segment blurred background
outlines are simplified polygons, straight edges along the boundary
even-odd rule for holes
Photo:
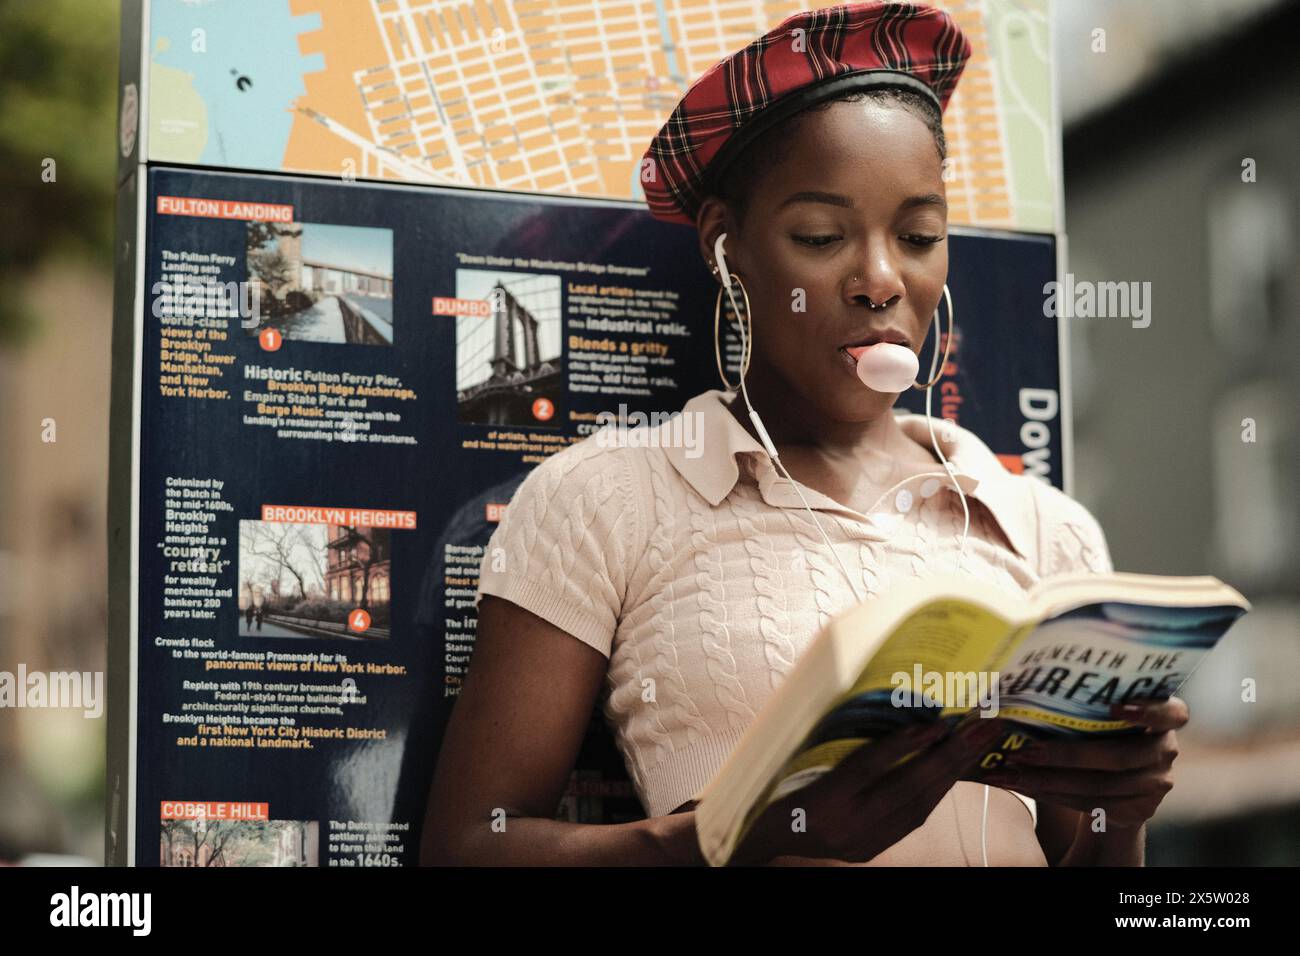
[[[1254,605],[1183,689],[1193,718],[1180,737],[1174,785],[1148,831],[1150,865],[1294,864],[1300,861],[1300,685],[1300,527],[1297,469],[1300,464],[1300,411],[1293,370],[1300,355],[1300,180],[1293,161],[1300,147],[1300,62],[1282,47],[1300,26],[1300,3],[1096,2],[1058,4],[1068,267],[1078,280],[1151,282],[1151,325],[1136,329],[1127,320],[1089,319],[1071,323],[1071,361],[1075,425],[1075,496],[1091,508],[1107,533],[1116,569],[1165,574],[1212,574],[1236,586]],[[1106,29],[1108,53],[1090,53],[1089,34]],[[1253,681],[1255,701],[1243,706],[1244,681]],[[1254,181],[1243,182],[1244,163],[1254,170]]]
[[[106,527],[109,367],[119,25],[116,2],[68,0],[35,3],[6,0],[0,4],[0,277],[5,292],[0,298],[0,670],[16,673],[20,662],[30,671],[103,671],[106,658]],[[86,719],[78,709],[0,709],[0,860],[15,860],[31,852],[69,854],[103,862],[104,718]]]
[[[1100,519],[1119,570],[1171,574],[1214,574],[1239,588],[1254,606],[1184,689],[1194,720],[1180,736],[1177,783],[1150,828],[1149,864],[1295,864],[1300,858],[1300,679],[1300,515],[1296,483],[1300,414],[1292,368],[1300,353],[1300,193],[1300,65],[1290,40],[1300,31],[1300,3],[1290,0],[1055,0],[1056,55],[1064,138],[1066,268],[1078,280],[1151,282],[1152,322],[1146,329],[1119,319],[1073,319],[1070,340],[1075,424],[1074,495]],[[105,661],[107,449],[118,40],[117,4],[108,0],[0,2],[0,280],[0,670],[103,671]],[[0,862],[53,853],[103,861],[104,722],[70,710],[0,709]],[[1254,703],[1243,707],[1243,681],[1253,681]]]

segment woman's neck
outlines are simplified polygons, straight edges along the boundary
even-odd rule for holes
[[[749,398],[777,449],[783,453],[788,449],[798,454],[816,452],[829,459],[851,459],[856,461],[889,460],[902,462],[925,463],[936,461],[931,453],[906,435],[895,419],[891,406],[885,404],[875,417],[861,421],[838,421],[829,419],[801,393],[766,369],[754,364],[745,380]],[[731,411],[748,433],[758,440],[742,395],[737,393],[731,404]]]

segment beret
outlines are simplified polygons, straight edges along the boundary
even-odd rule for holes
[[[641,162],[641,183],[651,214],[657,219],[694,225],[699,207],[720,172],[765,130],[811,105],[849,92],[883,87],[912,90],[926,97],[943,113],[971,54],[971,43],[947,12],[921,4],[890,2],[857,2],[793,14],[770,31],[717,63],[692,84],[651,142]]]

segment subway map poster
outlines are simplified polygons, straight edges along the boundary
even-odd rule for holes
[[[646,147],[688,85],[722,57],[808,5],[788,0],[192,0],[154,0],[150,5],[148,159],[155,161],[629,199],[642,198],[636,169]],[[1053,106],[1047,0],[946,0],[937,4],[951,13],[972,41],[973,55],[944,119],[953,175],[947,189],[952,223],[1046,231],[1057,228],[1058,137]]]

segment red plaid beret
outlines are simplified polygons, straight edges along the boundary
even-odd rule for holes
[[[793,14],[771,31],[714,65],[690,87],[646,150],[642,165],[642,184],[651,213],[658,219],[694,225],[702,199],[712,191],[712,180],[764,130],[810,106],[846,92],[884,87],[913,90],[927,97],[942,113],[972,52],[969,40],[946,12],[919,4],[888,2],[856,2]]]

